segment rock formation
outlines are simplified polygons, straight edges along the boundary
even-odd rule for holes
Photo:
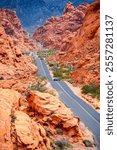
[[[33,50],[37,48],[33,41],[29,39],[28,40],[28,36],[27,34],[23,29],[21,25],[20,21],[16,15],[16,13],[17,12],[6,9],[0,9],[0,25],[2,25],[6,34],[10,36],[13,40],[15,47],[19,48],[21,50]]]
[[[53,96],[47,93],[42,93],[35,91],[37,92],[29,92],[27,96],[27,100],[29,104],[29,105],[32,109],[33,112],[37,112],[38,115],[37,116],[41,119],[39,120],[41,124],[45,125],[46,130],[51,134],[49,135],[55,136],[57,131],[57,128],[63,132],[63,134],[68,135],[70,136],[68,137],[72,139],[71,140],[76,142],[77,141],[80,139],[79,126],[80,119],[78,117],[74,117],[71,111],[59,100]]]
[[[32,57],[23,55],[23,51],[28,49],[28,50],[36,48],[33,40],[29,40],[25,32],[22,28],[19,20],[17,17],[15,12],[8,10],[4,9],[0,9],[0,149],[3,150],[37,150],[48,150],[57,149],[57,144],[55,143],[61,144],[65,140],[72,145],[74,149],[78,148],[84,150],[86,149],[83,140],[87,139],[86,131],[83,130],[80,126],[80,119],[78,116],[74,116],[70,109],[65,106],[60,100],[50,94],[46,93],[42,93],[37,91],[31,91],[28,89],[28,85],[35,82],[36,72],[37,68],[35,66],[32,62]],[[89,49],[93,50],[92,45],[95,46],[95,51],[99,52],[96,48],[95,44],[98,39],[99,34],[97,32],[99,26],[95,27],[95,23],[98,19],[98,11],[97,2],[89,7],[88,8],[84,23],[82,21],[85,15],[87,4],[82,5],[77,8],[73,7],[73,6],[70,2],[64,10],[64,14],[61,18],[57,17],[59,23],[62,23],[60,29],[58,24],[56,32],[57,35],[61,34],[60,38],[61,48],[60,45],[57,45],[58,40],[54,38],[53,34],[49,35],[50,37],[52,36],[54,44],[52,48],[60,48],[61,53],[63,50],[64,54],[59,56],[60,52],[56,54],[55,58],[60,57],[59,63],[61,64],[69,61],[73,65],[77,67],[70,57],[66,58],[66,51],[68,54],[72,51],[71,55],[75,58],[76,53],[70,49],[73,45],[69,43],[67,38],[63,42],[62,38],[66,35],[70,36],[72,32],[74,36],[70,39],[77,43],[77,34],[79,34],[78,37],[82,39],[81,44],[77,45],[75,51],[79,51],[77,52],[80,53],[79,45],[83,48],[82,51],[87,48],[86,58],[82,56],[81,57],[90,60],[87,54]],[[92,30],[88,32],[89,27],[89,23],[92,23],[91,16],[95,18],[94,27],[92,24]],[[92,134],[90,133],[92,140],[92,146],[91,150],[95,150],[95,143]],[[56,23],[53,25],[57,25],[56,17],[49,20],[51,21],[46,22],[47,26],[55,20]],[[70,47],[66,49],[66,41]],[[86,39],[91,41],[88,46]],[[65,21],[64,27],[62,21],[64,17]],[[97,16],[94,16],[94,12],[96,12]],[[66,34],[61,33],[61,28],[64,33]],[[78,146],[74,148],[74,144]],[[87,47],[84,47],[84,42]],[[90,21],[87,23],[87,19]],[[95,30],[96,34],[93,34]],[[71,76],[74,77],[74,74]]]
[[[97,85],[99,85],[100,80],[99,75],[99,71],[100,65],[99,67],[100,55],[99,57],[100,42],[99,37],[100,39],[100,4],[99,0],[89,5],[85,4],[81,5],[77,8],[76,8],[70,3],[68,3],[64,10],[64,15],[60,17],[55,17],[51,18],[41,27],[36,31],[34,35],[34,39],[41,42],[45,46],[52,49],[56,49],[58,50],[56,56],[50,58],[51,61],[57,61],[60,65],[63,64],[70,66],[74,66],[75,70],[71,75],[72,80],[79,84],[86,84],[93,83]]]
[[[19,104],[20,104],[21,95],[17,92],[13,90],[4,89],[0,89],[0,144],[1,150],[9,150],[20,149],[18,150],[26,149],[30,149],[35,150],[33,149],[43,150],[50,149],[50,144],[49,140],[46,136],[46,133],[43,127],[31,119],[27,114],[23,112],[18,110],[20,106]]]
[[[13,145],[11,137],[11,116],[13,109],[17,108],[19,107],[19,103],[21,96],[18,92],[12,90],[4,89],[5,90],[1,89],[0,90],[0,149],[3,150],[9,150],[7,149],[11,150],[13,149]]]
[[[19,83],[21,82],[16,80],[23,80],[24,83],[28,78],[29,81],[30,79],[30,77],[34,75],[36,72],[36,67],[32,64],[32,60],[31,57],[27,57],[23,55],[23,51],[25,50],[29,50],[35,48],[36,48],[34,42],[26,38],[26,34],[24,30],[22,28],[19,20],[16,15],[16,13],[9,10],[6,10],[0,9],[0,79],[1,77],[0,83],[0,87],[4,87],[5,89],[5,85],[8,89],[8,84],[10,89],[12,87],[11,84],[11,82],[14,86],[18,81]],[[24,80],[25,78],[25,81]],[[19,87],[20,89],[20,86]]]
[[[30,118],[27,114],[21,111],[16,111],[14,114],[15,118],[16,116],[16,121],[15,119],[13,130],[12,128],[13,136],[14,148],[12,149],[30,149],[35,150],[33,149],[43,150],[50,149],[50,142],[48,138],[46,136],[46,132],[44,128],[39,124],[37,126],[37,123]]]
[[[30,0],[32,1],[26,0],[4,0],[0,1],[0,8],[8,8],[16,11],[18,16],[19,17],[24,28],[28,30],[29,32],[34,33],[34,32],[37,28],[39,26],[43,24],[44,24],[45,21],[52,16],[57,16],[61,15],[63,10],[65,6],[69,1],[69,0],[57,0],[53,2],[52,0]],[[95,0],[70,0],[76,6],[81,3],[85,2],[90,3],[94,1]]]
[[[71,36],[65,38],[62,44],[60,51],[61,51],[56,57],[57,59],[58,57],[60,61],[60,65],[61,63],[68,64],[72,64],[76,69],[71,76],[73,80],[75,80],[77,83],[82,84],[95,83],[93,84],[99,85],[100,80],[99,76],[100,68],[99,62],[100,64],[100,5],[99,1],[96,1],[96,2],[92,4],[87,8],[86,15],[84,19],[82,27],[79,29],[77,31],[74,36],[69,37]],[[61,54],[62,51],[62,55]]]
[[[22,102],[22,95],[16,91],[9,89],[0,89],[0,149],[3,150],[29,150],[27,149],[33,150],[37,149],[38,150],[51,150],[56,148],[54,144],[49,143],[53,141],[53,143],[57,140],[57,136],[58,136],[60,141],[60,137],[66,139],[70,143],[74,143],[79,145],[79,148],[82,147],[82,150],[86,150],[82,140],[86,138],[85,132],[80,128],[79,122],[80,124],[80,119],[77,117],[73,116],[72,112],[61,102],[51,95],[46,93],[42,93],[35,91],[29,91],[26,97],[27,101],[24,102],[25,106]],[[94,147],[91,149],[93,150],[96,148]],[[28,100],[28,104],[27,106],[27,102]]]
[[[73,4],[69,2],[64,9],[64,14],[62,16],[58,17],[53,17],[49,19],[45,22],[44,26],[39,27],[36,31],[33,36],[34,39],[42,43],[45,47],[54,49],[58,49],[59,50],[61,46],[62,42],[64,38],[65,37],[69,37],[67,36],[71,35],[73,36],[76,30],[78,30],[81,26],[83,22],[83,17],[84,19],[86,9],[88,5],[89,4],[82,4],[82,8],[83,8],[81,11],[81,6],[80,6],[77,8],[72,5]]]

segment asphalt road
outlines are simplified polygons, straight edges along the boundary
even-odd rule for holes
[[[75,115],[80,117],[81,120],[93,133],[94,134],[98,149],[101,149],[99,148],[100,146],[100,114],[96,111],[89,105],[84,101],[73,93],[73,92],[67,85],[64,81],[53,81],[47,66],[44,60],[37,57],[36,53],[33,53],[33,57],[35,58],[35,62],[38,68],[38,75],[41,76],[45,76],[51,84],[54,89],[58,92],[60,99],[65,104],[72,110]]]

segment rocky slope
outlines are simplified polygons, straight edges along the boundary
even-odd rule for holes
[[[22,83],[25,83],[28,78],[29,81],[36,72],[36,68],[32,63],[32,61],[30,57],[27,57],[22,54],[22,53],[24,50],[36,48],[36,47],[33,41],[28,40],[27,36],[23,29],[22,28],[19,20],[16,15],[16,13],[9,10],[6,10],[0,9],[0,21],[1,19],[0,26],[0,80],[0,87],[8,87],[10,88],[17,83],[18,84],[20,85],[20,81],[17,80],[22,80]]]
[[[33,41],[34,40],[28,39],[28,35],[27,34],[23,29],[21,25],[20,21],[17,16],[15,11],[13,11],[6,9],[0,9],[0,25],[3,26],[4,29],[6,34],[10,36],[13,40],[14,42],[14,46],[20,49],[21,50],[33,50],[37,48]]]
[[[62,55],[60,54],[57,55],[57,59],[58,57],[60,61],[60,65],[61,63],[68,64],[73,64],[71,65],[75,66],[76,70],[72,75],[72,79],[76,81],[77,83],[82,84],[86,84],[93,83],[97,85],[99,85],[100,80],[99,76],[100,68],[99,62],[100,64],[100,3],[101,2],[97,1],[96,2],[90,5],[87,9],[86,15],[84,19],[82,27],[78,30],[77,31],[73,37],[66,37],[63,42],[61,48]]]
[[[20,19],[22,23],[23,27],[28,28],[29,31],[32,32],[38,28],[38,26],[43,24],[46,20],[52,16],[56,16],[61,15],[62,11],[65,6],[69,1],[69,0],[51,0],[30,0],[32,1],[26,0],[1,0],[0,3],[0,8],[8,8],[16,11],[18,16]],[[89,3],[93,1],[94,0],[82,0],[78,1],[74,0],[70,0],[72,2],[77,6],[79,4],[83,2],[87,2]]]
[[[42,43],[45,47],[59,50],[63,41],[64,37],[69,37],[70,35],[74,36],[75,31],[79,29],[81,26],[83,22],[83,19],[85,15],[85,12],[87,8],[88,4],[85,3],[79,6],[78,8],[73,6],[74,5],[70,2],[69,2],[64,9],[64,14],[60,17],[53,17],[47,20],[43,26],[39,27],[36,31],[33,36],[34,39]]]
[[[99,41],[100,33],[100,3],[101,2],[97,1],[88,6],[86,5],[81,5],[77,8],[76,8],[70,3],[69,2],[64,10],[64,15],[60,17],[55,17],[50,19],[46,22],[44,26],[41,27],[35,32],[34,37],[37,41],[39,41],[47,47],[52,49],[56,49],[58,50],[56,56],[50,59],[52,62],[55,61],[59,63],[61,65],[63,64],[69,66],[74,66],[75,70],[72,74],[71,77],[76,83],[81,84],[87,84],[91,83],[95,84],[99,86],[100,79],[99,78],[99,64],[100,58],[99,53],[100,45]]]
[[[83,145],[83,140],[89,138],[89,132],[86,130],[81,129],[80,124],[79,126],[80,122],[79,118],[74,116],[68,108],[58,100],[54,97],[50,95],[50,94],[31,91],[27,93],[26,100],[25,98],[21,96],[21,94],[16,91],[8,89],[0,89],[0,139],[0,144],[1,150],[14,150],[16,149],[21,150],[25,150],[29,149],[34,150],[34,149],[41,150],[48,150],[57,149],[57,142],[59,143],[58,146],[62,141],[62,144],[66,142],[66,146],[70,144],[75,142],[77,145],[76,149],[80,149],[84,150],[86,149],[84,143]],[[93,138],[90,138],[90,139],[92,143],[94,142]],[[89,149],[94,150],[95,146]],[[74,149],[74,144],[73,147]]]

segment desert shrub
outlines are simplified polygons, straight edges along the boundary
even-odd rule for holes
[[[58,77],[62,78],[63,74],[61,70],[58,70],[53,72],[54,77]]]
[[[54,110],[53,112],[52,110],[48,116],[50,116],[54,114]]]
[[[53,67],[55,65],[52,63],[47,64],[51,67]]]
[[[60,128],[56,128],[56,130],[57,134],[62,135],[63,133],[61,129]]]
[[[81,90],[83,92],[81,93],[87,94],[89,94],[93,97],[97,97],[98,99],[100,95],[100,91],[99,87],[94,84],[91,84],[83,86]]]
[[[48,55],[52,56],[55,55],[57,50],[55,49],[49,49],[48,51]]]
[[[11,115],[11,122],[14,123],[17,118],[15,115]]]
[[[50,137],[50,135],[49,130],[48,132],[45,128],[46,135],[49,139]]]
[[[37,54],[40,58],[42,56],[42,52],[39,50],[37,53]]]
[[[35,90],[41,92],[45,92],[47,89],[45,86],[40,84],[41,85],[37,84],[32,84],[30,87],[31,90]]]
[[[88,140],[84,140],[83,143],[84,143],[86,147],[93,147],[93,144]]]
[[[44,76],[42,76],[41,79],[43,81],[48,79]]]
[[[65,140],[60,140],[62,141],[58,140],[53,143],[57,146],[56,147],[55,150],[67,150],[65,149],[70,148],[72,150],[72,146],[69,142]]]
[[[56,96],[56,94],[54,90],[49,90],[48,93],[54,96]]]

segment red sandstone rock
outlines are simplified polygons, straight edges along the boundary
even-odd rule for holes
[[[0,89],[0,149],[3,150],[13,150],[13,144],[11,138],[11,116],[13,109],[17,108],[19,107],[19,103],[21,96],[18,92],[12,90],[4,89]]]
[[[3,27],[1,25],[0,27],[0,77],[2,77],[5,83],[7,80],[11,80],[12,79],[16,80],[23,79],[29,80],[31,76],[35,74],[37,69],[32,63],[32,61],[30,57],[23,56],[21,50],[17,47],[15,47],[14,42],[11,36],[7,35],[5,32]],[[0,87],[2,87],[4,86],[1,82],[3,83],[1,80],[0,82]],[[9,84],[9,81],[8,82]]]
[[[69,135],[69,136],[72,140],[73,141],[78,141],[79,137],[80,139],[79,128],[79,123],[80,119],[78,117],[74,117],[71,111],[62,103],[56,98],[53,96],[47,93],[42,93],[35,91],[36,92],[30,91],[27,96],[27,100],[29,104],[30,107],[32,108],[33,112],[37,112],[39,116],[37,117],[40,118],[40,121],[44,126],[45,122],[49,125],[44,127],[51,133],[51,134],[55,136],[56,132],[56,128],[60,128],[63,132],[64,134]]]
[[[44,128],[39,124],[37,125],[35,121],[31,120],[31,118],[25,113],[20,111],[16,111],[14,114],[14,115],[16,118],[14,125],[14,130],[15,134],[13,135],[14,137],[17,136],[17,139],[15,139],[14,144],[14,149],[18,147],[19,150],[25,149],[29,149],[34,150],[34,149],[41,150],[46,150],[46,149],[50,150],[50,142],[48,138],[46,137],[46,133]]]
[[[20,94],[16,91],[8,89],[0,89],[0,149],[3,150],[16,150],[14,149],[23,150],[29,149],[34,150],[34,149],[41,150],[46,150],[46,149],[50,150],[50,142],[48,138],[46,136],[46,132],[44,128],[38,123],[38,124],[29,117],[26,113],[19,111],[18,112],[20,102],[21,100],[21,94]]]
[[[72,3],[68,3],[65,8],[64,10],[64,14],[60,17],[53,17],[47,20],[45,24],[37,29],[33,36],[33,38],[40,42],[45,46],[49,48],[58,49],[60,49],[62,41],[63,41],[64,37],[71,35],[71,34],[74,35],[77,30],[78,29],[79,29],[82,24],[84,16],[85,16],[85,11],[87,7],[88,4],[84,5],[83,6],[83,11],[82,11],[80,6],[80,9],[73,6]]]
[[[72,79],[78,83],[81,84],[95,83],[95,84],[99,85],[100,80],[99,76],[100,68],[99,62],[100,63],[100,20],[100,5],[99,1],[97,1],[89,6],[87,9],[86,15],[84,19],[83,25],[71,39],[69,39],[69,37],[64,40],[61,47],[61,51],[65,53],[61,56],[60,55],[58,56],[60,61],[60,65],[62,63],[66,64],[67,61],[69,65],[70,64],[71,64],[77,68],[72,74]]]
[[[21,50],[31,50],[31,49],[33,50],[37,48],[33,41],[28,39],[27,36],[27,34],[23,29],[21,25],[20,21],[16,15],[16,13],[17,12],[6,9],[0,9],[0,24],[3,26],[5,33],[11,37],[13,41],[15,47],[19,48]]]
[[[38,41],[40,41],[45,46],[49,48],[56,49],[58,49],[57,54],[56,56],[50,58],[51,61],[55,61],[59,62],[59,64],[71,65],[75,67],[77,69],[71,75],[72,80],[79,84],[84,84],[95,83],[93,84],[99,85],[100,80],[99,73],[100,64],[99,66],[100,57],[99,55],[100,43],[100,39],[99,41],[100,35],[100,3],[101,2],[97,1],[89,5],[85,4],[81,5],[77,8],[76,8],[70,3],[68,3],[64,10],[64,15],[60,17],[55,17],[51,18],[46,22],[44,26],[38,28],[33,37]]]
[[[99,66],[100,60],[100,3],[101,2],[97,1],[88,6],[86,13],[86,15],[84,18],[83,25],[74,33],[76,34],[70,34],[70,35],[65,37],[62,41],[60,50],[58,51],[57,55],[50,59],[51,61],[55,61],[59,62],[59,64],[71,65],[75,67],[77,69],[71,75],[72,80],[79,84],[86,84],[93,83],[97,85],[99,85],[100,79],[99,75],[100,69],[100,64]]]

